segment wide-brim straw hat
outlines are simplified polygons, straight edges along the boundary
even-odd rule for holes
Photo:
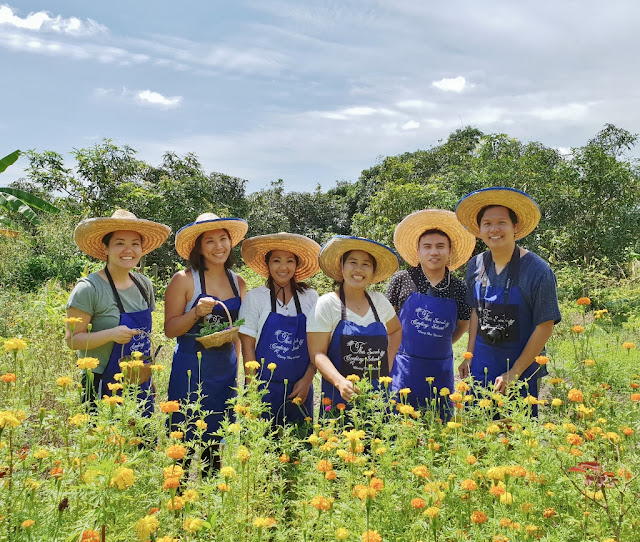
[[[456,206],[455,212],[459,220],[467,230],[475,236],[480,238],[480,229],[477,222],[477,216],[481,209],[490,205],[502,206],[514,211],[518,219],[515,240],[524,238],[535,229],[541,218],[540,208],[533,198],[520,190],[506,187],[489,187],[472,192],[461,199]]]
[[[404,218],[396,227],[394,234],[394,245],[401,257],[412,266],[417,266],[420,262],[418,255],[418,242],[422,234],[428,230],[439,230],[446,234],[451,242],[451,257],[448,266],[451,270],[456,269],[468,261],[476,245],[476,238],[461,225],[454,212],[440,209],[428,209],[416,211]]]
[[[232,248],[242,241],[248,230],[248,224],[244,219],[229,217],[221,218],[213,213],[208,212],[199,215],[195,221],[181,228],[176,234],[175,243],[176,249],[179,255],[184,259],[188,259],[191,252],[199,235],[205,232],[220,229],[227,229],[231,238],[231,246]]]
[[[342,265],[342,256],[346,253],[353,250],[360,250],[368,253],[376,259],[376,268],[371,283],[377,283],[385,280],[394,274],[399,266],[398,256],[392,249],[385,245],[366,238],[339,235],[332,238],[321,248],[319,259],[320,268],[331,278],[338,282],[343,282]]]
[[[294,277],[296,281],[303,281],[314,275],[319,269],[318,257],[321,247],[317,242],[303,235],[282,232],[275,234],[263,235],[250,238],[243,241],[241,253],[244,261],[251,269],[265,277],[269,277],[269,271],[266,259],[267,252],[281,250],[290,252],[297,256],[298,261]]]
[[[102,217],[86,219],[80,222],[75,228],[74,237],[76,244],[84,253],[97,259],[107,261],[105,246],[102,242],[103,236],[116,231],[133,231],[139,233],[142,239],[142,256],[151,252],[163,244],[171,232],[170,228],[166,225],[139,218],[129,211],[118,209],[109,217]]]

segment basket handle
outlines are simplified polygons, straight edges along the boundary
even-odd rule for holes
[[[155,355],[153,347],[152,339],[151,334],[142,329],[138,330],[149,339],[151,343],[151,355],[150,355],[152,363],[155,363]],[[124,358],[124,346],[129,343],[125,343],[121,345],[121,353],[120,358]]]
[[[233,321],[232,319],[229,311],[225,304],[221,301],[218,300],[217,303],[222,306],[225,311],[226,314],[229,321],[229,327],[233,327]]]

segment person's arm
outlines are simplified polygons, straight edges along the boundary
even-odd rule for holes
[[[472,310],[469,322],[469,334],[467,351],[473,353],[474,351],[475,343],[478,327],[478,318],[477,311],[474,307]],[[464,379],[468,377],[470,373],[470,368],[471,360],[464,359],[458,368],[460,378]]]
[[[343,399],[348,401],[357,393],[357,389],[354,384],[341,375],[327,355],[329,345],[331,338],[331,332],[307,332],[307,339],[310,357],[312,363],[320,372],[324,379],[328,381],[338,389]]]
[[[244,279],[240,275],[236,275],[238,283],[239,289],[239,294],[242,302],[244,300],[247,292],[246,289],[246,283]],[[245,356],[240,337],[234,341],[235,351],[240,354],[242,348],[242,364],[246,359],[246,361],[255,360],[255,351],[254,353],[254,357],[250,358],[245,357]]]
[[[115,342],[119,344],[126,344],[136,335],[141,332],[137,329],[131,329],[124,325],[120,325],[113,328],[100,331],[88,331],[88,327],[91,322],[92,315],[74,307],[69,307],[66,312],[68,318],[80,318],[82,321],[73,325],[73,334],[71,324],[67,322],[65,337],[66,343],[72,350],[92,350],[111,342]]]
[[[209,314],[218,302],[211,297],[200,298],[195,306],[185,313],[186,305],[188,301],[187,296],[191,281],[191,277],[184,272],[178,272],[171,280],[165,292],[165,311],[164,328],[165,334],[169,339],[183,335],[188,332],[199,319]]]
[[[241,344],[242,352],[242,358],[243,362],[256,360],[256,356],[255,352],[256,342],[255,338],[245,334],[239,333],[239,340]],[[244,369],[245,375],[247,378],[250,372],[245,366]]]
[[[388,357],[389,373],[392,369],[394,360],[401,342],[402,334],[402,328],[398,317],[396,315],[386,323],[388,338]]]
[[[452,338],[452,344],[455,344],[462,336],[465,332],[469,330],[470,323],[469,320],[458,320],[456,329],[454,331]]]
[[[303,403],[307,398],[311,386],[313,382],[313,379],[316,373],[316,368],[311,362],[302,378],[299,379],[294,385],[291,393],[287,397],[288,399],[292,399],[296,397],[299,397]]]
[[[496,378],[495,383],[495,390],[501,393],[505,393],[507,386],[512,382],[518,379],[528,368],[535,360],[536,356],[540,355],[546,343],[551,336],[554,328],[554,321],[550,320],[536,326],[533,332],[529,338],[522,352],[513,365],[509,370]]]

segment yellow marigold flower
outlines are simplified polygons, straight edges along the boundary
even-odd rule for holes
[[[425,508],[426,504],[425,500],[421,498],[415,498],[411,500],[411,504],[412,508],[417,509],[421,509]]]
[[[632,342],[623,342],[622,346],[623,346],[624,349],[629,350],[633,349],[635,348],[635,344]]]
[[[49,453],[46,449],[38,449],[34,454],[34,458],[39,459],[44,459],[48,458],[50,454]]]
[[[430,519],[434,519],[438,517],[440,509],[437,507],[433,507],[433,506],[428,508],[424,511],[424,515],[428,516]]]
[[[85,414],[77,414],[70,418],[68,423],[71,425],[75,426],[79,426],[89,421],[89,416]]]
[[[17,338],[12,338],[14,339],[9,339],[4,342],[4,347],[6,352],[15,352],[23,350],[26,348],[27,344],[24,340]]]
[[[338,540],[346,540],[349,536],[350,532],[345,528],[343,527],[339,527],[335,532],[335,538]]]
[[[513,497],[512,493],[508,492],[506,492],[501,495],[500,496],[500,500],[501,504],[508,505],[514,504],[513,503]]]
[[[161,364],[148,364],[149,368],[153,371],[160,372],[164,370],[165,368],[165,366]]]
[[[236,478],[237,476],[236,472],[234,468],[230,466],[225,466],[220,469],[221,474],[225,479]]]
[[[174,401],[161,402],[160,404],[160,408],[163,413],[171,413],[179,411],[180,407],[178,401],[172,400]]]
[[[470,518],[472,522],[477,524],[481,524],[485,523],[488,519],[486,514],[482,511],[474,510],[471,515],[471,518]]]
[[[290,462],[290,456],[284,453],[279,456],[279,462],[286,464]]]
[[[411,389],[407,387],[399,390],[400,397],[401,396],[406,396],[410,394],[411,393]]]
[[[273,372],[277,367],[278,366],[274,363],[272,362],[267,365],[267,369]]]
[[[442,387],[444,388],[441,388],[440,392],[439,392],[441,396],[445,397],[451,394],[450,390],[446,387]]]
[[[562,400],[558,398],[553,398],[551,404],[554,407],[560,407],[563,403],[563,401]]]
[[[463,399],[463,397],[461,393],[455,392],[451,394],[450,393],[449,398],[450,400],[457,403],[462,401]]]
[[[21,528],[26,529],[28,529],[32,527],[35,523],[35,521],[31,519],[26,519],[28,520],[24,520],[21,524]]]
[[[186,454],[187,450],[183,445],[175,444],[170,446],[166,450],[166,455],[170,458],[175,460],[179,460],[183,458]]]
[[[392,383],[392,378],[388,376],[382,376],[377,380],[386,387],[388,387],[388,385]]]
[[[466,360],[471,360],[473,357],[473,353],[467,351],[463,353],[462,357]]]
[[[486,431],[487,433],[492,434],[496,434],[500,432],[500,427],[496,424],[491,424],[487,427]]]
[[[292,399],[292,403],[297,406],[300,406],[302,403],[303,402],[301,397],[298,396]]]
[[[583,333],[584,331],[584,327],[580,325],[576,325],[571,328],[574,333],[579,334]]]
[[[493,405],[492,404],[491,400],[485,398],[478,401],[478,406],[482,408],[489,408]]]
[[[102,401],[106,404],[112,407],[118,404],[122,404],[123,402],[123,398],[117,395],[111,396],[104,395]]]
[[[582,297],[578,299],[577,300],[577,304],[580,306],[587,306],[591,304],[591,301],[589,297]]]
[[[256,517],[253,522],[253,525],[259,529],[264,528],[268,528],[276,525],[274,518],[269,517],[265,518],[261,517]]]
[[[231,489],[229,485],[225,483],[220,483],[217,485],[217,489],[221,492],[227,492]]]
[[[202,530],[203,526],[203,519],[189,517],[184,520],[183,525],[184,530],[190,533],[194,533]]]
[[[108,388],[111,392],[118,391],[123,389],[123,384],[119,383],[107,383]]]
[[[0,376],[0,380],[3,382],[7,383],[11,383],[16,381],[17,377],[15,373],[7,373]]]
[[[359,376],[354,374],[351,374],[347,376],[346,379],[351,382],[356,383],[360,381],[360,377]]]
[[[245,362],[245,368],[252,372],[252,373],[256,371],[260,368],[260,363],[254,360],[250,361]]]
[[[423,465],[418,465],[420,466],[417,466],[412,469],[412,473],[420,478],[428,478],[431,476],[427,467]]]
[[[593,359],[585,359],[584,361],[584,365],[588,367],[591,367],[596,365],[596,361]]]
[[[386,447],[382,446],[381,446],[377,448],[376,447],[375,453],[378,455],[383,455],[385,454],[387,450]]]
[[[464,381],[461,381],[457,383],[455,387],[456,391],[461,393],[465,393],[471,390],[470,386]]]
[[[583,393],[579,390],[574,388],[568,391],[568,399],[573,402],[583,402],[583,398],[584,400]]]
[[[469,491],[469,492],[477,490],[478,486],[477,486],[476,482],[470,479],[466,479],[461,482],[461,488],[465,491]]]
[[[603,437],[615,444],[620,442],[621,438],[619,434],[615,432],[606,432]]]
[[[92,357],[84,357],[77,360],[76,364],[79,369],[86,370],[92,370],[96,368],[99,364],[99,359]]]
[[[56,384],[60,387],[67,387],[71,385],[73,381],[70,377],[66,376],[61,376],[63,377],[58,377],[56,380]]]
[[[199,497],[198,493],[194,490],[192,489],[188,489],[182,493],[182,498],[187,502],[192,503],[196,502],[199,498]]]
[[[362,534],[362,542],[382,542],[382,537],[378,531],[376,530],[368,530]]]
[[[116,470],[115,475],[111,479],[110,483],[110,487],[117,486],[121,490],[127,489],[133,485],[135,481],[135,477],[134,472],[131,468],[121,467]]]
[[[459,429],[461,426],[462,428],[462,423],[458,422],[449,421],[447,424],[447,427],[451,429]]]
[[[333,499],[322,496],[315,496],[310,500],[310,505],[315,508],[319,511],[328,511],[331,507],[333,503]]]
[[[248,449],[244,446],[240,446],[240,447],[236,455],[236,456],[243,464],[247,462],[250,459],[251,455]]]
[[[473,455],[468,455],[465,460],[469,465],[473,465],[477,462],[477,458]]]
[[[173,465],[163,468],[163,476],[165,479],[172,478],[180,478],[183,476],[184,472],[183,468],[179,465],[175,464],[177,465]]]
[[[113,377],[114,380],[119,382],[120,381],[124,378],[124,374],[121,372],[117,372],[119,373],[115,373]]]
[[[207,429],[208,425],[203,419],[199,419],[195,422],[195,426],[199,429],[203,431]]]
[[[185,507],[183,506],[185,505],[184,501],[181,497],[177,496],[175,496],[167,502],[167,508],[172,511],[180,510]]]
[[[535,357],[535,361],[540,365],[544,365],[548,364],[549,360],[550,359],[546,356],[544,356],[540,355]]]
[[[505,472],[505,471],[504,467],[491,467],[487,472],[487,477],[495,481],[500,481],[504,480]]]
[[[240,432],[242,428],[241,425],[240,425],[236,423],[233,423],[229,425],[228,429],[230,433],[236,433]]]
[[[153,515],[148,515],[138,520],[136,524],[136,530],[138,537],[140,541],[145,541],[149,539],[152,533],[155,533],[159,527],[159,522],[157,518]]]
[[[181,431],[171,431],[170,433],[170,437],[176,440],[180,440],[184,437],[184,433]]]

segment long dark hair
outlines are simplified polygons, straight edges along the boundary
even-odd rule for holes
[[[192,249],[189,255],[189,260],[190,268],[195,271],[206,270],[204,258],[201,252],[201,242],[203,237],[206,232],[203,232],[198,236]],[[235,258],[233,254],[233,250],[231,250],[227,259],[224,264],[225,269],[230,269],[235,263]],[[223,229],[231,241],[231,237],[229,231],[223,227]]]
[[[292,290],[301,293],[310,288],[309,285],[304,282],[297,282],[295,279],[295,272],[293,277],[291,278],[290,283]],[[275,282],[272,277],[270,272],[266,282],[266,286],[270,289],[276,287]],[[273,251],[268,251],[265,256],[265,261],[268,268],[270,258]],[[297,268],[299,261],[298,256],[294,254],[295,259]]]

